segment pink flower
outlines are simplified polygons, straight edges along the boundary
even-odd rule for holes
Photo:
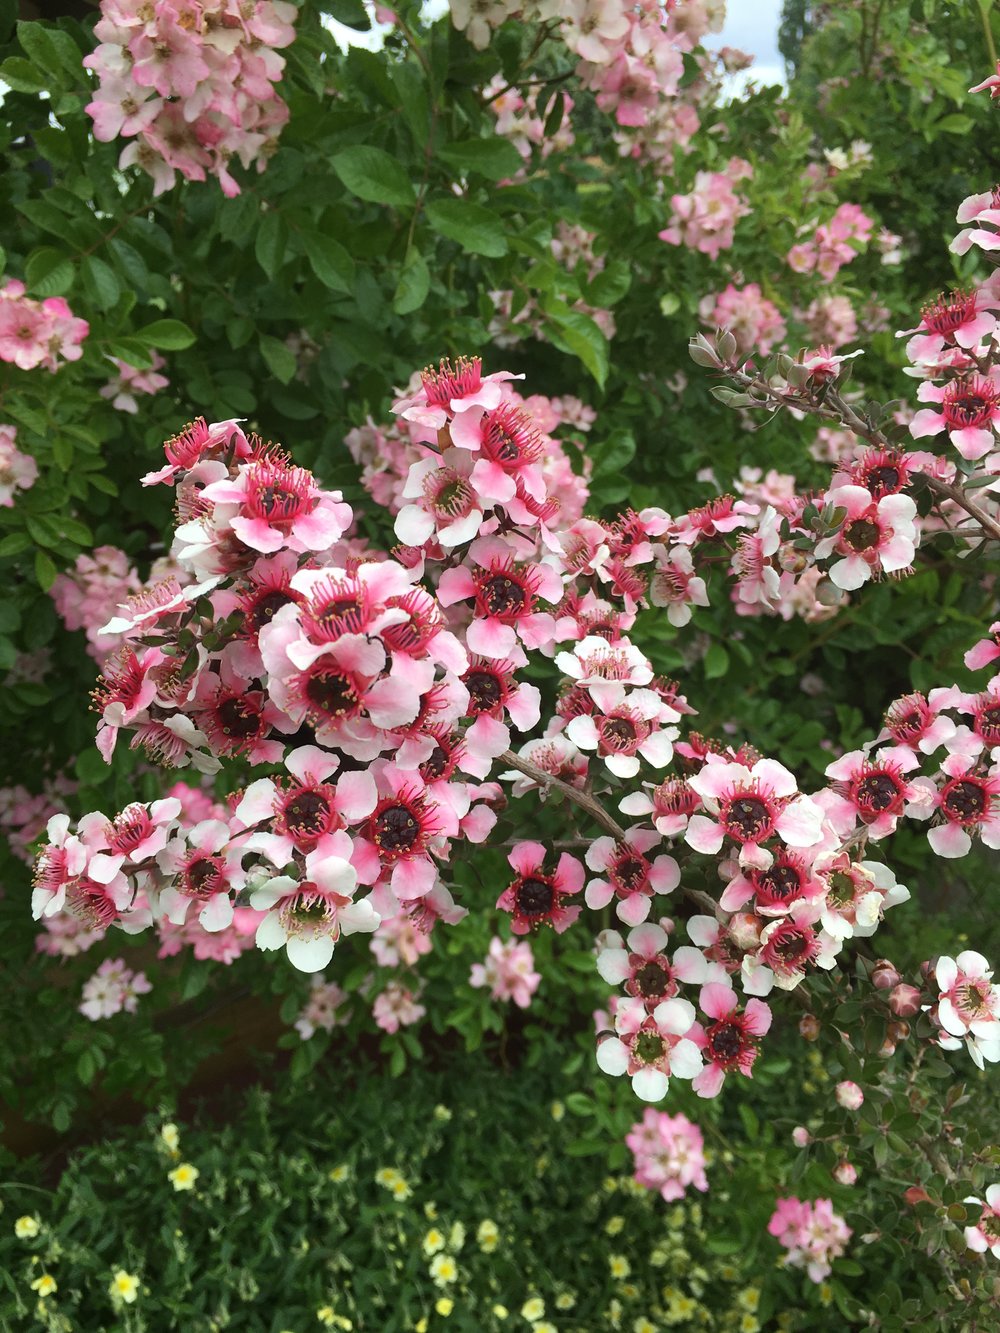
[[[672,1115],[647,1107],[641,1120],[632,1126],[625,1140],[635,1159],[635,1181],[646,1188],[658,1191],[663,1199],[669,1202],[683,1197],[690,1187],[704,1193],[708,1188],[705,1168],[704,1141],[700,1129],[682,1114]]]
[[[602,978],[611,985],[623,984],[626,994],[643,1002],[651,1012],[662,1001],[673,998],[678,994],[680,982],[700,984],[708,979],[713,967],[698,949],[690,946],[679,946],[671,959],[666,952],[669,935],[660,925],[647,922],[632,928],[628,934],[626,948],[617,932],[605,931],[600,935],[597,969]]]
[[[933,436],[945,430],[962,457],[970,461],[977,461],[996,448],[996,429],[1000,427],[1000,372],[991,371],[987,376],[978,375],[958,378],[942,386],[926,381],[918,388],[918,399],[939,404],[941,409],[924,408],[916,413],[909,424],[910,433],[917,439]]]
[[[868,490],[860,486],[848,485],[830,489],[824,498],[827,503],[846,511],[846,517],[837,536],[823,539],[815,548],[817,558],[822,559],[837,551],[842,557],[829,570],[830,579],[838,587],[848,591],[857,589],[870,579],[885,573],[896,573],[905,569],[912,563],[918,536],[915,525],[916,505],[908,495],[890,494],[877,501]]]
[[[519,842],[508,855],[508,862],[517,873],[517,878],[501,894],[496,904],[499,909],[511,913],[511,928],[515,934],[522,935],[537,929],[542,923],[549,924],[560,935],[580,916],[581,907],[565,907],[563,898],[578,893],[583,888],[584,868],[577,859],[564,852],[560,855],[555,871],[545,872],[546,848],[538,842]]]
[[[0,424],[0,507],[13,508],[15,492],[20,489],[29,490],[38,478],[38,465],[31,455],[20,452],[16,447],[16,428],[10,425]]]
[[[599,910],[617,897],[616,914],[626,924],[636,926],[648,917],[654,895],[670,893],[680,883],[680,870],[675,858],[663,854],[650,861],[644,854],[662,841],[658,832],[633,828],[626,831],[624,841],[618,842],[612,837],[602,837],[595,840],[586,852],[586,861],[589,868],[600,872],[608,878],[591,879],[587,886],[586,903],[593,910]]]
[[[779,763],[764,759],[749,768],[741,764],[722,761],[707,762],[698,774],[689,779],[689,784],[703,799],[708,815],[693,815],[685,833],[685,841],[696,850],[709,855],[718,854],[726,837],[740,844],[740,864],[766,867],[771,856],[761,846],[776,835],[793,847],[809,847],[819,842],[822,835],[822,811],[807,797],[797,795],[795,777]]]
[[[728,1072],[736,1071],[747,1077],[752,1077],[752,1068],[758,1052],[759,1039],[766,1035],[770,1028],[772,1015],[769,1006],[759,999],[748,999],[744,1012],[739,1014],[739,998],[728,985],[713,982],[703,987],[700,993],[699,1006],[703,1013],[716,1021],[704,1028],[699,1042],[706,1065],[693,1081],[692,1087],[699,1096],[709,1098],[718,1096]]]
[[[398,981],[388,981],[385,990],[374,999],[372,1010],[376,1025],[387,1033],[394,1034],[402,1026],[410,1026],[416,1023],[427,1014],[426,1008],[417,1002],[417,995]]]
[[[982,1211],[976,1222],[964,1228],[964,1234],[967,1246],[971,1250],[978,1253],[990,1253],[996,1258],[1000,1258],[1000,1184],[993,1184],[986,1189],[986,1202],[974,1197],[967,1197],[964,1202],[979,1205]],[[1000,78],[995,81],[1000,84]]]
[[[525,1009],[530,1005],[532,996],[540,984],[541,976],[534,968],[533,952],[528,941],[504,943],[499,937],[493,937],[490,943],[487,957],[484,963],[472,965],[469,984],[474,987],[490,986],[492,998],[499,1000],[512,1000],[518,1007]]]
[[[764,356],[784,338],[786,330],[785,322],[775,304],[764,297],[759,284],[749,283],[740,289],[730,282],[723,291],[704,297],[699,305],[699,314],[704,323],[717,329],[730,331],[736,338],[739,351],[746,356],[755,350]]]
[[[985,957],[974,950],[965,950],[954,959],[944,956],[937,960],[934,975],[939,992],[935,1017],[942,1030],[937,1043],[946,1049],[958,1049],[964,1040],[975,1064],[982,1070],[985,1061],[1000,1062],[1000,987],[991,983],[992,971]]]
[[[835,1088],[835,1097],[837,1102],[841,1107],[854,1111],[859,1110],[864,1101],[864,1094],[861,1088],[857,1083],[850,1081],[840,1081]]]
[[[996,308],[996,299],[985,292],[954,290],[946,295],[942,294],[923,307],[921,322],[906,346],[907,357],[916,362],[933,361],[942,354],[949,344],[955,344],[964,349],[972,349],[996,330],[998,321],[992,310]],[[896,337],[907,336],[901,331]]]
[[[650,1015],[641,1000],[620,1000],[615,1013],[615,1035],[606,1036],[597,1046],[597,1062],[602,1071],[612,1076],[629,1075],[634,1093],[645,1101],[660,1101],[667,1093],[670,1075],[685,1079],[695,1078],[703,1065],[697,1044],[689,1035],[695,1025],[695,1010],[688,1001],[676,998],[661,1002]]]
[[[822,1282],[832,1270],[831,1261],[843,1254],[852,1233],[839,1215],[835,1213],[830,1199],[818,1199],[813,1204],[792,1197],[776,1199],[776,1207],[768,1225],[768,1233],[777,1238],[787,1251],[785,1261],[788,1265],[805,1269],[813,1282]]]

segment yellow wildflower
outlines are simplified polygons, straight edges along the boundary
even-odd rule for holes
[[[48,1274],[43,1274],[30,1283],[31,1289],[37,1292],[40,1298],[44,1298],[57,1291],[57,1284],[54,1278]]]
[[[625,1256],[619,1255],[610,1255],[608,1258],[612,1277],[620,1280],[628,1277],[631,1271],[630,1263]]]
[[[495,1318],[502,1321],[507,1319],[509,1312],[507,1308],[501,1304],[495,1304],[492,1308],[492,1312]]]
[[[625,1223],[625,1219],[619,1215],[615,1215],[609,1219],[604,1228],[606,1233],[610,1236],[618,1235],[624,1229]]]
[[[341,1164],[329,1170],[328,1177],[333,1183],[342,1183],[347,1179],[350,1173],[349,1167],[345,1164]]]
[[[167,1148],[172,1154],[176,1154],[179,1150],[179,1132],[176,1125],[172,1123],[168,1123],[161,1126],[160,1133],[160,1137]]]
[[[454,1250],[460,1250],[464,1244],[466,1236],[466,1230],[464,1224],[460,1221],[456,1221],[451,1227],[449,1235],[449,1246]]]
[[[633,1333],[657,1333],[656,1326],[648,1319],[644,1316],[640,1316],[634,1321],[633,1328]]]
[[[761,1289],[752,1286],[746,1288],[737,1295],[736,1300],[737,1305],[741,1308],[752,1313],[758,1309],[761,1296]]]
[[[183,1163],[168,1173],[167,1177],[172,1183],[175,1191],[182,1191],[193,1190],[200,1174],[199,1169],[188,1163]]]
[[[436,1228],[431,1228],[426,1234],[423,1241],[423,1249],[425,1254],[429,1256],[434,1254],[445,1247],[445,1238],[442,1232]]]
[[[545,1305],[543,1300],[538,1297],[531,1297],[522,1305],[521,1312],[522,1317],[532,1323],[536,1323],[544,1317],[545,1311]]]
[[[446,1296],[438,1299],[435,1305],[435,1309],[438,1314],[444,1317],[449,1316],[454,1308],[454,1301]]]
[[[555,1304],[557,1309],[563,1311],[572,1309],[576,1303],[576,1297],[571,1293],[567,1292],[563,1292],[556,1297]]]
[[[481,1250],[486,1253],[492,1253],[497,1247],[499,1240],[499,1230],[496,1223],[489,1219],[484,1219],[480,1224],[476,1232],[477,1241]]]
[[[551,1105],[550,1109],[552,1118],[557,1122],[562,1121],[565,1115],[565,1107],[562,1101],[556,1100]]]
[[[449,1255],[441,1253],[436,1255],[432,1261],[429,1270],[432,1278],[436,1285],[443,1286],[454,1282],[458,1275],[458,1269],[453,1258]]]
[[[403,1178],[399,1177],[393,1184],[391,1188],[394,1198],[398,1201],[402,1201],[410,1197],[412,1192],[409,1186]]]
[[[30,1239],[37,1236],[40,1229],[40,1225],[37,1219],[33,1216],[29,1215],[19,1217],[15,1220],[14,1227],[15,1236],[20,1239]]]
[[[740,1328],[740,1333],[759,1333],[760,1327],[760,1323],[753,1314],[746,1313],[741,1317]]]
[[[137,1297],[139,1286],[138,1278],[122,1270],[115,1270],[110,1288],[111,1294],[125,1303],[134,1303]]]
[[[334,1327],[335,1314],[332,1306],[325,1306],[316,1311],[316,1316],[320,1323],[327,1327]]]

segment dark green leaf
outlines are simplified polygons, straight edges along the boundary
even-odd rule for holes
[[[451,198],[432,201],[427,206],[426,212],[431,225],[439,234],[459,243],[466,252],[494,258],[502,257],[508,250],[507,240],[501,223],[495,214],[487,209],[463,199]]]
[[[192,345],[195,341],[195,335],[189,327],[181,321],[173,319],[160,319],[137,331],[134,336],[147,346],[168,350],[182,350]]]
[[[414,190],[408,175],[401,164],[381,148],[356,145],[337,153],[332,160],[334,170],[347,189],[359,198],[370,202],[405,207],[414,203]]]
[[[446,163],[462,173],[474,172],[493,180],[513,176],[522,166],[521,156],[510,140],[495,136],[488,138],[472,139],[445,145],[439,149],[437,155]]]

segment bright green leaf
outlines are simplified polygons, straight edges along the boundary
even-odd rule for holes
[[[450,198],[430,202],[427,206],[427,216],[432,227],[441,235],[459,243],[466,252],[498,259],[507,253],[508,245],[501,222],[495,214],[487,209],[464,199]]]
[[[347,189],[359,198],[369,202],[405,207],[414,204],[413,186],[406,171],[398,161],[382,149],[361,145],[355,145],[340,152],[332,158],[332,167]]]
[[[195,341],[195,335],[189,327],[181,321],[173,319],[162,319],[154,322],[137,331],[134,336],[145,345],[165,350],[182,350],[192,345]]]
[[[428,294],[430,285],[430,276],[427,264],[418,251],[411,249],[400,275],[393,300],[393,310],[400,315],[410,314],[419,309],[424,303]]]
[[[40,587],[46,592],[51,588],[57,576],[57,568],[49,556],[43,550],[36,550],[34,563],[36,578]]]

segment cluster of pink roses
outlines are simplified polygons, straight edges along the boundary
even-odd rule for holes
[[[169,385],[169,380],[159,372],[166,364],[158,352],[152,351],[152,366],[146,370],[141,370],[119,358],[109,357],[117,373],[115,378],[98,391],[102,398],[110,399],[114,408],[134,415],[139,411],[137,395],[154,395]]]
[[[29,490],[38,478],[38,466],[33,457],[18,450],[16,443],[16,428],[7,424],[0,424],[0,507],[11,508],[14,504],[14,493],[20,489]]]
[[[696,174],[693,191],[685,195],[676,194],[671,197],[672,214],[669,226],[659,233],[659,238],[670,244],[683,245],[717,259],[720,251],[733,245],[736,222],[751,211],[747,203],[736,194],[733,186],[752,175],[752,167],[745,160],[733,157],[722,172],[701,171]]]
[[[541,977],[534,967],[533,951],[527,941],[510,941],[506,942],[495,936],[490,943],[486,959],[472,966],[469,981],[471,986],[478,988],[489,987],[492,998],[503,1002],[511,1001],[521,1009],[529,1007],[533,995],[540,983]]]
[[[832,1272],[832,1261],[843,1254],[852,1231],[835,1211],[830,1199],[818,1199],[812,1203],[792,1197],[778,1199],[768,1226],[769,1234],[777,1238],[787,1251],[783,1259],[786,1265],[805,1269],[812,1281],[820,1283]]]
[[[150,993],[152,986],[143,972],[135,972],[127,967],[122,959],[108,959],[101,963],[96,972],[84,985],[79,1011],[93,1021],[109,1018],[120,1012],[136,1013],[139,995]]]
[[[101,629],[119,606],[140,589],[142,584],[126,553],[118,548],[105,545],[78,556],[71,570],[59,573],[49,592],[67,630],[85,629],[89,653],[101,664],[122,644],[118,635],[102,633]]]
[[[786,258],[789,265],[796,273],[816,273],[826,281],[830,281],[842,267],[851,262],[861,252],[871,239],[874,223],[858,204],[844,203],[839,206],[828,222],[818,225],[810,239],[794,244]]]
[[[705,1193],[708,1188],[703,1136],[700,1129],[683,1114],[672,1115],[647,1107],[641,1120],[632,1126],[625,1140],[634,1157],[635,1180],[647,1189],[658,1191],[664,1200],[672,1201],[682,1198],[690,1187]]]
[[[284,0],[150,0],[103,0],[95,34],[101,44],[82,62],[98,76],[99,88],[86,109],[93,120],[95,138],[105,143],[122,136],[131,139],[118,160],[121,168],[138,165],[154,179],[154,196],[172,187],[177,170],[188,180],[204,181],[207,175],[216,175],[226,196],[239,195],[240,187],[227,168],[231,158],[237,155],[244,166],[263,170],[289,114],[287,106],[274,90],[286,63],[277,51],[293,42],[296,6]]]
[[[24,282],[9,278],[0,289],[0,360],[14,365],[23,371],[41,367],[51,372],[57,371],[64,362],[78,360],[83,356],[82,344],[89,332],[88,322],[75,316],[63,297],[50,297],[40,301],[27,296]]]

